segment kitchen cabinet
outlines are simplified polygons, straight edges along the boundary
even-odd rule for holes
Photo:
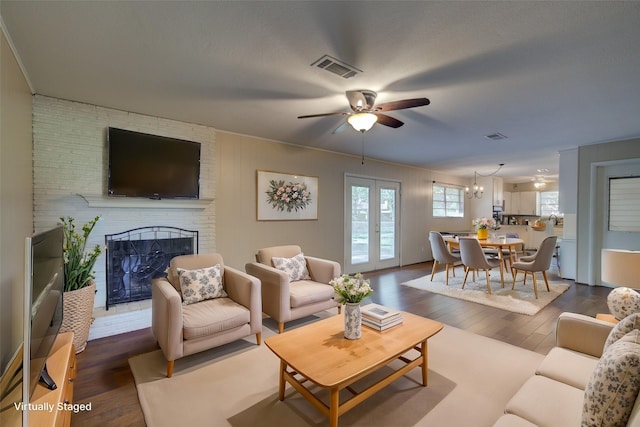
[[[539,210],[538,209],[538,192],[534,191],[524,191],[520,193],[520,210],[519,214],[528,215],[537,215]]]
[[[503,208],[503,213],[512,214],[511,210],[512,202],[512,194],[513,193],[504,191],[503,194],[504,205]]]
[[[520,192],[513,192],[509,193],[507,192],[503,193],[505,202],[505,206],[504,210],[505,214],[520,215],[538,215],[538,204],[539,194],[535,191],[524,191]]]
[[[504,198],[503,193],[503,179],[499,177],[494,177],[493,180],[493,205],[496,206],[503,206],[503,202]]]

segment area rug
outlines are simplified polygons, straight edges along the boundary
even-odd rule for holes
[[[537,278],[538,292],[538,299],[535,298],[532,277],[528,275],[526,285],[523,285],[522,274],[519,274],[513,291],[511,275],[505,276],[505,288],[502,287],[499,273],[492,272],[490,282],[492,294],[488,294],[484,272],[477,273],[475,282],[472,278],[470,273],[463,290],[462,285],[464,273],[460,271],[456,272],[456,277],[449,276],[449,285],[445,285],[445,271],[435,273],[433,282],[430,275],[402,283],[402,285],[485,305],[520,314],[534,315],[570,288],[570,284],[560,280],[549,280],[550,293],[547,290],[542,276]]]
[[[206,426],[276,427],[285,426],[327,426],[327,420],[320,412],[288,385],[284,402],[278,400],[278,360],[264,344],[257,346],[252,340],[241,341],[177,360],[173,377],[165,378],[166,362],[159,350],[131,358],[129,362],[135,379],[139,398],[147,427],[158,427],[182,425],[191,427]],[[384,427],[423,426],[491,426],[501,415],[508,400],[535,370],[544,356],[539,354],[446,325],[441,332],[429,340],[429,387],[420,386],[420,369],[415,369],[340,417],[339,426],[377,426]],[[268,328],[263,328],[263,337],[273,334]],[[356,383],[356,389],[366,385]],[[380,374],[388,373],[384,367]]]

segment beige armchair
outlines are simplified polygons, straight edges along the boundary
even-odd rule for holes
[[[339,263],[333,261],[307,256],[302,256],[301,246],[289,245],[260,249],[256,255],[257,262],[247,263],[245,267],[247,273],[260,279],[262,286],[262,310],[278,323],[279,333],[283,332],[285,322],[301,318],[337,306],[340,313],[340,306],[334,299],[335,292],[329,281],[341,275],[341,267]],[[282,269],[275,268],[274,258],[290,260],[295,257],[301,260],[301,267],[309,273],[298,280],[292,280],[290,274]]]
[[[258,346],[261,344],[262,316],[261,299],[261,285],[258,279],[240,271],[224,265],[221,254],[179,255],[170,261],[167,278],[160,278],[152,280],[152,331],[167,361],[167,376],[171,378],[175,359],[199,352],[255,334]],[[182,301],[198,299],[199,293],[186,288],[183,296],[180,275],[178,269],[188,270],[183,275],[196,270],[218,266],[224,292],[222,296],[186,304]],[[183,283],[189,280],[183,277]]]

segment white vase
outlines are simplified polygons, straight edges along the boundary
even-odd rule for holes
[[[344,320],[344,337],[353,340],[361,338],[361,318],[360,303],[345,303]]]

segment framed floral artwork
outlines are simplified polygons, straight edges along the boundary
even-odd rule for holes
[[[257,170],[257,220],[261,221],[276,220],[317,220],[318,206],[318,177],[314,177],[267,171]]]

